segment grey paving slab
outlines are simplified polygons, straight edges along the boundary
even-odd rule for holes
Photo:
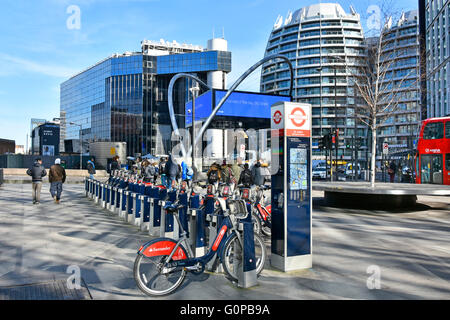
[[[419,205],[415,210],[392,213],[380,211],[328,208],[320,205],[323,192],[314,191],[313,232],[313,269],[284,273],[272,269],[269,260],[258,281],[258,286],[248,289],[239,289],[222,274],[207,273],[197,276],[190,274],[178,291],[168,297],[150,298],[138,291],[133,278],[133,266],[137,248],[151,238],[136,228],[123,222],[84,197],[83,186],[74,184],[65,185],[61,205],[54,204],[48,191],[50,185],[43,183],[41,205],[33,205],[31,201],[31,186],[26,184],[6,184],[0,187],[0,288],[69,279],[72,275],[71,268],[78,268],[93,299],[239,299],[243,300],[288,299],[450,299],[450,272],[450,211],[448,197],[418,197]],[[378,289],[369,289],[368,283],[371,279],[373,267],[380,271],[380,285]],[[58,285],[59,295],[65,289],[61,281]],[[270,241],[265,242],[270,248]]]
[[[82,282],[79,288],[75,288],[69,289],[66,284],[66,280],[56,280],[45,282],[25,285],[21,285],[6,287],[0,287],[0,300],[90,300],[92,298],[84,282]]]

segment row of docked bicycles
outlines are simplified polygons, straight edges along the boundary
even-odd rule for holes
[[[200,180],[189,183],[183,180],[177,188],[171,188],[172,192],[176,190],[177,196],[175,201],[164,201],[163,214],[172,215],[179,227],[179,235],[176,239],[165,237],[160,237],[147,242],[139,248],[134,265],[134,277],[138,287],[146,294],[152,296],[160,296],[170,294],[180,287],[189,271],[194,274],[200,274],[204,272],[208,263],[215,261],[221,264],[226,275],[233,281],[238,281],[238,271],[242,270],[245,241],[243,224],[248,223],[253,224],[253,231],[255,262],[255,269],[257,276],[263,270],[267,255],[264,237],[271,237],[271,210],[270,205],[266,205],[265,191],[271,188],[264,186],[253,186],[218,184],[203,184]],[[204,210],[206,206],[213,207],[213,212],[207,216],[216,222],[216,231],[213,237],[208,238],[209,234],[205,233],[209,246],[205,253],[197,256],[192,247],[192,241],[179,216],[180,210],[184,209],[186,205],[180,203],[178,195],[187,193],[189,198],[196,196],[200,199],[200,207],[196,210]],[[142,177],[132,173],[121,171],[113,173],[116,177],[120,177],[121,186],[127,189],[126,184],[137,183],[149,185],[155,185],[152,181],[143,181]],[[110,184],[117,184],[118,179],[110,179]],[[159,189],[167,186],[158,185]]]

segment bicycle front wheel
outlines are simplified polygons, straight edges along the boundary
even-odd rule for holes
[[[146,294],[152,296],[161,296],[170,294],[180,286],[185,278],[186,274],[186,270],[183,268],[178,268],[168,269],[163,266],[168,256],[169,255],[161,255],[149,257],[142,254],[138,254],[134,266],[134,277],[138,287]],[[184,248],[180,247],[184,252],[186,257],[188,257],[187,253]],[[168,262],[174,261],[172,260]]]
[[[224,270],[228,276],[237,281],[238,279],[238,270],[242,268],[243,258],[243,249],[237,235],[233,234],[227,241],[224,248],[222,260],[223,264]],[[256,266],[256,274],[259,275],[264,268],[265,263],[267,255],[266,248],[264,242],[261,237],[254,233],[255,252]]]

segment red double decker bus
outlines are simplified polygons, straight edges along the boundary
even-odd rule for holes
[[[417,150],[415,162],[416,170],[416,183],[427,184],[439,184],[450,185],[450,117],[445,117],[441,118],[431,118],[423,121],[417,146]]]

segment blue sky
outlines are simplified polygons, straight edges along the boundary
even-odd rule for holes
[[[232,66],[233,70],[229,77],[229,85],[243,72],[263,56],[269,34],[278,15],[285,16],[289,12],[320,1],[292,0],[209,1],[205,0],[75,0],[2,0],[0,15],[0,105],[0,138],[16,140],[16,144],[25,145],[26,135],[29,131],[31,118],[51,119],[59,116],[59,85],[73,74],[116,52],[139,51],[141,39],[175,41],[182,43],[190,43],[206,47],[206,41],[211,38],[214,30],[216,36],[221,36],[223,30],[233,57]],[[343,0],[338,2],[348,13],[350,4],[361,14],[364,28],[366,28],[367,9],[372,5],[380,5],[383,1],[357,1]],[[417,9],[417,0],[390,1],[389,6],[394,12]],[[80,29],[68,29],[67,22],[73,14],[66,11],[73,4],[80,8]],[[241,89],[257,88],[259,77],[255,74]]]

